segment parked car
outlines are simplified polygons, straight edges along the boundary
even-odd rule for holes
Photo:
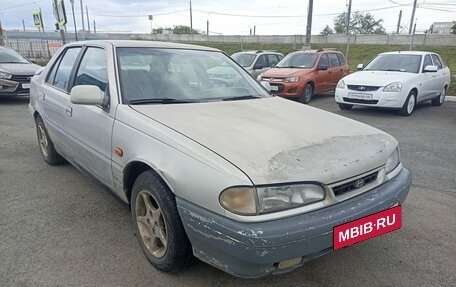
[[[275,66],[278,62],[284,58],[284,55],[278,52],[274,51],[267,51],[258,50],[254,51],[244,51],[235,53],[231,56],[236,62],[242,66],[255,78],[260,74],[265,71],[269,70],[270,68]]]
[[[270,82],[272,93],[285,98],[297,99],[303,103],[309,103],[314,94],[334,91],[338,81],[349,73],[349,67],[343,54],[334,50],[307,50],[303,51],[298,51],[290,53],[273,68],[261,74],[256,80]]]
[[[32,63],[14,51],[5,47],[0,47],[0,96],[18,96],[29,95],[30,84],[30,80],[38,69],[42,68],[41,67]]]
[[[354,105],[361,106],[387,108],[397,109],[399,114],[405,116],[410,116],[413,112],[416,104],[422,102],[430,100],[433,106],[439,106],[443,104],[451,79],[451,74],[449,69],[438,54],[430,52],[400,51],[396,52],[381,53],[365,66],[361,63],[358,67],[361,71],[349,75],[344,78],[338,83],[335,95],[335,99],[341,109],[346,110],[351,109]]]
[[[351,228],[333,235],[333,227],[345,228],[345,224],[403,203],[411,185],[410,172],[401,164],[397,139],[373,127],[324,111],[270,95],[263,87],[228,56],[216,49],[183,44],[139,41],[105,41],[74,42],[65,46],[55,55],[43,71],[32,79],[29,108],[36,123],[38,142],[43,159],[52,166],[67,160],[78,169],[96,178],[130,206],[134,226],[141,249],[153,266],[162,271],[176,271],[190,263],[194,256],[229,273],[243,277],[255,277],[289,271],[333,249],[333,241],[357,236]],[[207,75],[208,62],[222,62],[233,69],[240,79],[231,86],[221,86]],[[394,224],[401,224],[398,216]]]

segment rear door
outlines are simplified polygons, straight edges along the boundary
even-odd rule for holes
[[[339,58],[336,53],[328,53],[329,60],[330,64],[329,73],[329,88],[330,90],[334,90],[339,80],[343,77],[344,71],[341,65]]]
[[[441,92],[445,86],[447,80],[448,74],[448,73],[438,55],[434,54],[430,54],[433,61],[434,65],[438,67],[438,70],[436,74],[437,78],[435,84],[435,89],[436,95],[440,95]]]
[[[77,154],[74,159],[77,163],[103,183],[109,187],[113,187],[111,163],[111,137],[114,120],[114,114],[109,112],[111,108],[109,104],[103,107],[97,106],[73,104],[68,96],[65,102],[65,127],[72,139],[72,145]],[[89,46],[84,49],[82,57],[75,69],[72,87],[83,85],[93,85],[98,87],[107,94],[108,92],[108,84],[107,53],[103,47]]]
[[[68,135],[62,125],[65,119],[65,109],[64,109],[66,98],[70,96],[67,91],[71,73],[73,66],[81,50],[81,47],[70,47],[63,51],[55,63],[47,75],[44,84],[39,88],[38,95],[38,100],[42,106],[41,115],[45,123],[48,132],[58,152],[65,156],[65,155],[70,156],[71,150],[68,145],[69,141]]]

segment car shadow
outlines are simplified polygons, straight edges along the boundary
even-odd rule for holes
[[[29,97],[30,96],[0,96],[0,105],[11,105],[24,104],[28,104],[30,100]]]

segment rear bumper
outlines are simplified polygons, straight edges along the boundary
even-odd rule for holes
[[[291,217],[273,221],[254,223],[237,222],[199,207],[189,202],[179,198],[176,199],[179,212],[188,236],[192,244],[195,256],[210,264],[236,276],[249,278],[291,271],[308,261],[332,250],[333,246],[333,227],[375,213],[404,202],[411,186],[411,176],[408,169],[404,169],[392,180],[374,189],[349,200],[315,211]],[[301,262],[286,269],[278,269],[278,262],[291,259],[302,256]]]

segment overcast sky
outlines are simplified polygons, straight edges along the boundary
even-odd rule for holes
[[[206,31],[206,21],[210,20],[210,33],[220,33],[226,35],[248,35],[250,30],[255,24],[257,35],[298,34],[305,34],[306,28],[308,0],[235,0],[225,1],[193,0],[193,28]],[[178,25],[190,25],[189,0],[156,0],[152,1],[136,0],[129,1],[121,0],[86,0],[82,2],[88,6],[90,22],[97,21],[97,31],[116,32],[128,32],[145,33],[150,32],[151,24],[146,15],[153,14],[152,24],[154,28]],[[33,29],[32,12],[41,8],[46,31],[53,30],[55,21],[52,11],[52,0],[37,0],[33,1],[19,0],[15,1],[7,0],[0,0],[0,19],[4,29],[22,29],[22,18],[27,30]],[[395,31],[398,19],[399,11],[403,9],[403,16],[402,20],[403,32],[408,32],[412,10],[413,0],[352,0],[352,11],[368,11],[376,17],[384,20],[383,25],[387,32]],[[415,15],[417,22],[417,31],[425,31],[433,22],[451,21],[456,20],[456,0],[418,0],[418,8]],[[315,0],[313,17],[312,34],[318,34],[327,24],[333,27],[333,20],[336,15],[346,11],[348,0]],[[71,5],[69,0],[65,0],[68,20],[67,29],[73,29],[74,25],[71,12]],[[76,27],[81,30],[80,0],[75,0]],[[244,16],[225,15],[221,14],[232,14]]]

